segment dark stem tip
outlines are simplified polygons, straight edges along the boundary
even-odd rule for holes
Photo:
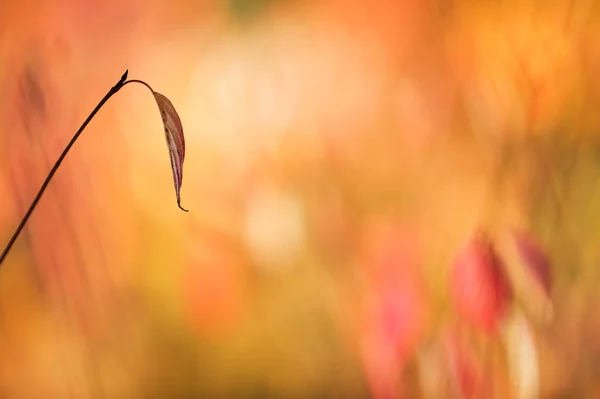
[[[123,84],[127,79],[128,75],[128,69],[127,69],[122,76],[119,82],[119,85]]]

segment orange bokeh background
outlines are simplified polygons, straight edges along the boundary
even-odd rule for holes
[[[600,355],[596,316],[600,228],[597,184],[600,90],[600,10],[594,1],[389,1],[325,0],[121,1],[57,0],[44,2],[0,0],[0,242],[9,238],[56,158],[91,110],[127,68],[131,79],[142,79],[174,102],[183,123],[186,145],[181,204],[191,212],[178,210],[161,120],[153,99],[141,85],[128,85],[102,108],[68,155],[0,271],[0,396],[8,398],[451,398],[460,397],[529,398],[596,397],[600,392],[596,363]],[[453,300],[448,277],[467,241],[484,228],[500,254],[507,253],[515,227],[534,236],[550,260],[552,291],[516,290],[505,314],[482,304],[476,311],[504,314],[500,329],[489,335],[468,324]],[[506,260],[512,284],[525,287],[534,274],[521,273],[515,257]],[[495,284],[477,284],[485,273],[460,281],[471,296]]]

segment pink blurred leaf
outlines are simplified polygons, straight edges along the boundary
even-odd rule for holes
[[[185,155],[185,142],[182,124],[179,116],[176,110],[170,100],[162,94],[153,91],[153,94],[160,110],[162,120],[164,126],[166,139],[169,151],[178,207],[187,213],[189,211],[181,206],[180,192],[182,184],[183,174],[183,166]]]

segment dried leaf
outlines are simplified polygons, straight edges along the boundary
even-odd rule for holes
[[[157,92],[153,92],[156,101],[160,110],[162,120],[164,126],[166,139],[169,150],[178,207],[187,213],[189,211],[181,206],[180,193],[183,175],[183,166],[185,155],[185,142],[182,124],[177,112],[169,99],[163,95]]]

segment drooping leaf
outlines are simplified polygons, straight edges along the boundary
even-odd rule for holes
[[[189,211],[181,206],[180,192],[183,176],[183,166],[185,155],[185,142],[183,129],[181,121],[177,112],[170,100],[163,95],[157,92],[153,92],[154,96],[159,108],[165,131],[165,135],[169,151],[178,207],[187,213]]]

